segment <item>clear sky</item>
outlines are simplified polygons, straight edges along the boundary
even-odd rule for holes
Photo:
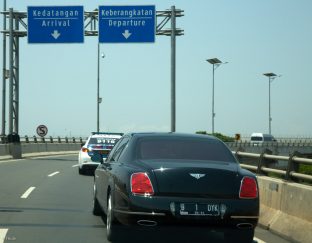
[[[185,35],[177,37],[176,90],[176,131],[191,133],[198,131],[212,131],[212,65],[205,60],[216,57],[229,64],[222,65],[215,70],[215,131],[231,136],[238,132],[247,138],[253,132],[261,132],[268,133],[269,121],[269,81],[262,73],[273,72],[282,76],[274,80],[271,85],[272,134],[278,137],[312,137],[312,60],[312,0],[223,0],[213,1],[209,0],[143,1],[108,0],[104,1],[90,0],[26,0],[7,0],[7,8],[11,7],[19,11],[27,11],[27,6],[66,5],[83,5],[85,11],[92,11],[100,5],[156,5],[156,10],[167,10],[173,5],[184,11],[185,16],[177,19],[177,27],[184,29]],[[85,37],[85,44],[28,44],[26,37],[20,39],[20,136],[32,136],[36,134],[36,127],[41,124],[47,125],[50,136],[87,136],[96,129],[97,37]],[[170,37],[157,36],[155,44],[100,44],[101,52],[105,53],[105,58],[100,58],[100,95],[103,99],[100,108],[100,130],[114,132],[149,131],[170,131]],[[1,30],[3,25],[3,17],[1,16]]]

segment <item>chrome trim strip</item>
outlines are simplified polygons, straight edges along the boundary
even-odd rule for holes
[[[164,213],[146,212],[137,212],[127,211],[115,209],[113,209],[114,212],[119,213],[134,215],[138,215],[153,216],[166,216],[166,214]]]
[[[248,218],[255,219],[259,218],[259,216],[231,216],[231,218],[238,219]]]

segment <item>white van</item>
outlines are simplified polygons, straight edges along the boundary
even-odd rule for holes
[[[257,133],[253,133],[251,134],[251,138],[250,140],[253,146],[254,145],[259,145],[263,143],[264,142],[276,142],[276,140],[273,136],[269,134]]]

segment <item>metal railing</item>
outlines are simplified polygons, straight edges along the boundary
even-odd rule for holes
[[[81,137],[78,138],[74,137],[62,137],[64,138],[57,136],[59,137],[53,138],[52,136],[48,137],[38,137],[34,136],[30,137],[26,136],[25,137],[21,137],[21,143],[59,143],[83,143],[87,140],[84,138],[84,139]]]
[[[268,154],[271,152],[268,150],[260,154],[250,153],[238,151],[233,151],[233,152],[239,161],[241,157],[242,158],[249,158],[257,160],[257,165],[252,165],[241,163],[241,167],[250,170],[259,174],[263,174],[274,173],[282,176],[285,180],[299,182],[299,180],[307,180],[312,182],[312,175],[301,173],[299,171],[300,164],[312,166],[312,159],[300,157],[300,153],[296,152],[289,156],[284,156]],[[281,169],[269,168],[273,161],[288,161],[286,170]]]
[[[226,144],[230,147],[255,147],[253,146],[262,147],[269,147],[267,146],[274,147],[279,147],[283,146],[294,147],[299,147],[312,146],[312,140],[310,139],[296,139],[298,140],[290,139],[286,139],[282,140],[279,140],[275,142],[267,142],[257,143],[248,141],[244,141],[226,142]]]
[[[87,139],[88,138],[76,137],[59,137],[61,136],[56,137],[48,136],[50,137],[46,137],[28,136],[27,135],[23,137],[20,137],[20,142],[23,143],[81,143],[81,144],[85,142]],[[1,143],[4,144],[8,143],[8,140],[6,136],[1,136]]]

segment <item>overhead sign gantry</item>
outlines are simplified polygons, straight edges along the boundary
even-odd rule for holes
[[[6,124],[8,124],[8,131],[10,135],[19,133],[19,38],[28,36],[28,43],[78,43],[83,42],[84,36],[97,36],[101,33],[100,43],[102,38],[102,43],[121,43],[155,42],[155,35],[171,36],[171,131],[175,132],[175,60],[176,56],[175,45],[175,37],[185,34],[183,30],[176,28],[176,17],[184,17],[183,10],[177,9],[173,5],[170,9],[162,11],[156,11],[154,5],[145,5],[143,6],[119,6],[119,10],[114,6],[105,6],[101,7],[102,12],[97,9],[93,11],[84,12],[83,6],[45,6],[29,7],[27,12],[14,11],[12,7],[7,11],[5,6],[3,13],[4,17],[3,40],[3,87],[2,92],[4,101],[2,105],[2,130],[0,136],[1,140],[5,142]],[[5,112],[6,110],[6,79],[9,79],[8,86],[9,84],[9,121],[6,122]],[[9,70],[6,65],[7,51],[7,38],[8,36],[9,62]],[[108,22],[99,19],[101,14],[103,18],[108,17]],[[170,19],[171,21],[171,27],[164,29]],[[115,31],[119,32],[118,37],[115,37]],[[107,30],[107,24],[112,28]],[[99,21],[104,21],[100,26]],[[127,13],[127,16],[119,16]],[[23,20],[28,18],[27,23]],[[21,25],[24,30],[20,30]]]

